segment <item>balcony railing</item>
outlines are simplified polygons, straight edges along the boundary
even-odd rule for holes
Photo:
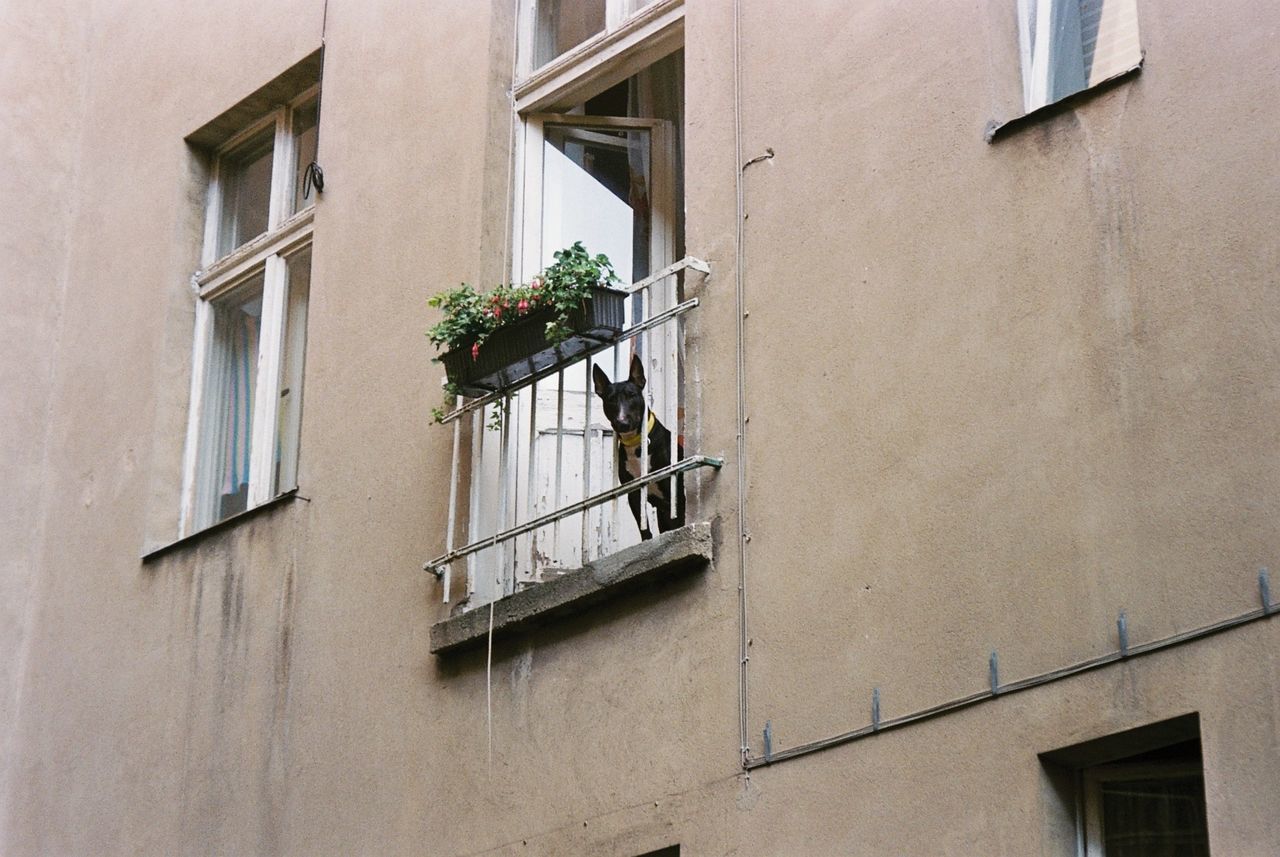
[[[459,397],[444,421],[453,426],[453,448],[445,552],[423,565],[443,581],[443,600],[449,601],[455,567],[465,563],[468,608],[482,605],[640,541],[639,529],[626,499],[631,492],[648,493],[650,484],[664,482],[662,494],[674,515],[679,475],[703,467],[720,468],[722,459],[698,454],[680,455],[684,422],[683,324],[685,315],[699,305],[698,297],[680,297],[686,275],[708,275],[711,268],[698,258],[688,257],[622,289],[628,295],[625,328],[617,335],[496,391],[474,399]],[[670,431],[670,450],[653,458],[668,465],[651,471],[648,431],[640,431],[640,476],[623,486],[618,481],[616,439],[593,388],[592,367],[598,365],[616,382],[626,377],[633,354],[641,359],[645,372],[644,396],[649,409]],[[651,533],[659,532],[649,502],[639,503]],[[460,531],[466,531],[465,544],[457,544]]]

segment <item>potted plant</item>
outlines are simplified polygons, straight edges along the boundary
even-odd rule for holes
[[[579,241],[554,254],[555,262],[525,285],[502,285],[482,294],[466,284],[430,297],[429,305],[443,310],[443,318],[426,332],[433,345],[445,352],[435,359],[444,364],[451,391],[474,397],[503,389],[555,363],[570,358],[616,336],[623,328],[625,293],[609,287],[619,281],[608,258],[602,254],[591,256]]]

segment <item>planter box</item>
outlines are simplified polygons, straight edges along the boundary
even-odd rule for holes
[[[507,388],[558,362],[568,361],[599,344],[611,341],[623,329],[626,293],[602,287],[594,287],[583,308],[570,314],[569,321],[574,333],[561,343],[552,346],[545,337],[545,325],[556,317],[550,309],[542,309],[528,315],[515,324],[496,331],[482,345],[477,359],[473,360],[470,344],[449,351],[440,356],[450,382],[458,386],[466,396],[475,397]]]

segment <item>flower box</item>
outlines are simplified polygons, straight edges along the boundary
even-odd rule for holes
[[[551,309],[536,310],[513,324],[494,331],[482,345],[474,359],[470,343],[451,350],[439,356],[450,382],[459,388],[463,395],[475,397],[505,389],[558,362],[568,361],[599,344],[611,341],[624,327],[626,292],[597,286],[591,288],[589,297],[581,307],[570,314],[569,325],[573,332],[568,338],[555,345],[548,342],[545,332],[546,324],[556,318]]]

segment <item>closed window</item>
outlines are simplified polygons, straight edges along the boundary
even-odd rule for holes
[[[1048,804],[1046,854],[1056,857],[1208,857],[1210,851],[1198,715],[1188,714],[1041,754]]]
[[[1055,102],[1140,66],[1142,58],[1138,35],[1136,0],[1018,0],[1025,108],[1028,112]]]
[[[1209,853],[1203,773],[1198,744],[1176,747],[1153,759],[1124,762],[1087,768],[1083,774],[1083,790],[1087,857],[1208,857]]]
[[[318,89],[313,86],[235,133],[212,152],[202,268],[193,279],[197,290],[194,362],[181,521],[182,534],[196,531],[267,501],[296,486],[307,306],[310,281],[314,192],[304,192],[304,172],[315,157]]]
[[[654,0],[525,0],[522,12],[527,22],[523,67],[527,71],[534,71],[590,40],[618,31],[640,10]]]

